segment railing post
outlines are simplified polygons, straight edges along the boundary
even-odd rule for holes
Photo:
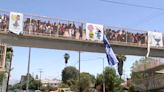
[[[59,37],[59,31],[60,27],[59,29],[59,24],[60,22],[58,18],[57,20],[57,24],[56,22],[57,26],[57,29],[56,36]]]
[[[128,37],[127,33],[127,29],[126,32],[126,45],[127,43],[127,35]]]
[[[30,18],[29,29],[28,34],[30,35],[32,27],[31,22],[31,16]]]

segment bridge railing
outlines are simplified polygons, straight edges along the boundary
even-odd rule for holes
[[[67,39],[86,40],[86,31],[85,26],[86,28],[86,23],[79,22],[66,20],[50,18],[45,16],[39,16],[31,14],[24,14],[24,27],[23,34],[26,35],[44,36],[51,37],[61,37]],[[141,46],[147,46],[147,32],[142,31],[140,30],[136,30],[132,29],[115,27],[109,26],[104,26],[104,32],[107,36],[107,37],[110,41],[110,43],[116,43],[128,45]],[[3,31],[8,31],[9,21],[9,12],[0,10],[0,30]]]

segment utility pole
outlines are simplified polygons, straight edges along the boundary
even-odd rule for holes
[[[29,47],[29,51],[28,62],[27,73],[27,77],[26,88],[26,92],[30,92],[28,91],[29,87],[29,76],[30,78],[29,74],[30,70],[30,65],[31,53],[31,47]]]
[[[80,68],[81,64],[80,66],[81,61],[80,50],[79,52],[79,92],[81,91],[80,88],[81,89],[80,85],[81,87],[80,82]]]
[[[42,85],[41,81],[41,77],[43,72],[42,69],[39,69],[40,77],[39,88],[40,91],[41,87],[41,83]]]
[[[105,92],[105,80],[104,67],[104,58],[102,58],[103,62],[103,92]]]

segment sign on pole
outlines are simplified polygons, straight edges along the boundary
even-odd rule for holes
[[[9,31],[10,31],[16,34],[19,34],[23,32],[23,14],[21,13],[14,12],[10,12],[10,16],[9,25]]]
[[[86,23],[86,39],[89,40],[93,40],[102,41],[103,39],[103,25],[96,24],[90,23]]]

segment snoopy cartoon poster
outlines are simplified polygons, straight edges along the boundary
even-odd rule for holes
[[[96,24],[90,23],[86,23],[86,39],[88,40],[101,41],[103,40],[103,25]]]

